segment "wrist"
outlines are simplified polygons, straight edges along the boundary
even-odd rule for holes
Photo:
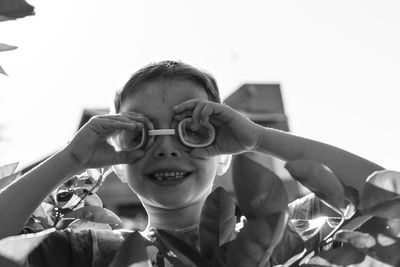
[[[69,173],[71,176],[81,172],[86,169],[76,158],[72,152],[68,149],[68,146],[66,147],[57,153],[62,163],[69,171]]]
[[[259,152],[261,146],[262,140],[261,136],[264,129],[265,128],[261,126],[255,123],[254,122],[254,126],[252,130],[250,131],[254,134],[253,139],[253,146],[247,151],[250,152]]]

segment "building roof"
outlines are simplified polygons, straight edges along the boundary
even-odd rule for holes
[[[281,89],[279,84],[260,84],[252,83],[243,85],[228,97],[225,99],[224,103],[237,110],[255,122],[262,125],[286,131],[289,131],[288,120],[284,110],[283,97],[282,99]]]

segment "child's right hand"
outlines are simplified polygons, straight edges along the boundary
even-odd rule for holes
[[[98,168],[111,165],[122,164],[130,164],[134,162],[144,154],[143,150],[125,151],[117,152],[107,141],[107,137],[119,130],[126,130],[133,131],[141,129],[144,123],[144,118],[141,114],[129,114],[101,115],[92,117],[76,134],[70,143],[66,147],[65,149],[75,164],[81,169],[94,168]]]

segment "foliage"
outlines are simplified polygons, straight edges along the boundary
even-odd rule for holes
[[[25,16],[34,15],[34,7],[28,4],[26,1],[22,0],[4,0],[0,1],[0,22],[3,21],[12,20],[25,17]],[[16,49],[18,47],[0,43],[0,52],[12,50]],[[0,74],[2,74],[7,75],[7,74],[4,70],[0,64]]]
[[[61,185],[48,196],[34,212],[26,225],[27,228],[31,228],[36,231],[53,227],[57,229],[70,229],[77,231],[84,229],[114,229],[120,227],[121,221],[118,216],[109,210],[102,207],[103,205],[99,197],[95,194],[111,170],[106,171],[103,169],[89,169],[79,175],[74,176]]]
[[[34,212],[28,221],[26,227],[36,231],[53,228],[60,229],[94,228],[99,229],[111,229],[118,228],[121,223],[120,218],[110,211],[102,207],[102,202],[99,197],[95,194],[107,176],[111,172],[103,169],[89,169],[84,172],[69,179],[61,185],[48,196]],[[0,167],[0,188],[1,190],[20,177],[20,172],[14,172],[17,167],[18,163],[12,163]]]
[[[306,160],[299,160],[287,163],[286,167],[293,177],[306,186],[317,196],[325,208],[331,208],[329,216],[306,218],[299,227],[295,213],[291,212],[290,219],[288,209],[287,194],[279,177],[269,170],[244,156],[237,156],[233,166],[233,181],[236,203],[242,213],[242,227],[238,228],[236,222],[234,197],[221,188],[215,189],[208,197],[202,210],[199,230],[200,250],[194,249],[186,237],[175,232],[155,230],[152,242],[174,266],[212,266],[216,267],[261,266],[400,266],[400,222],[398,201],[400,197],[400,173],[393,171],[383,171],[375,172],[368,178],[360,195],[350,188],[346,188],[329,168],[319,163]],[[42,238],[55,229],[70,229],[77,231],[90,228],[101,229],[110,229],[117,228],[120,222],[117,216],[102,207],[101,201],[95,193],[109,171],[101,170],[89,170],[68,180],[52,193],[46,199],[34,213],[26,226],[37,230],[46,230],[36,234],[22,235],[1,240],[1,262],[10,259],[22,265],[31,250],[41,242]],[[151,266],[146,253],[146,242],[150,242],[136,232],[129,235],[124,241],[111,266],[128,266],[134,263],[138,266]],[[17,165],[15,163],[0,167],[0,185],[8,184],[18,177],[15,172]],[[20,245],[23,240],[25,246]]]
[[[21,265],[25,263],[26,259],[31,251],[35,248],[51,233],[55,231],[55,229],[51,228],[35,234],[26,234],[17,236],[13,236],[5,238],[0,241],[0,254],[5,257]]]
[[[111,170],[99,169],[89,169],[78,175],[73,176],[62,184],[47,197],[34,212],[25,225],[25,229],[29,232],[40,232],[36,234],[23,235],[4,240],[0,240],[4,246],[4,251],[0,250],[0,254],[7,257],[11,254],[19,256],[18,262],[23,263],[22,259],[26,259],[29,254],[44,237],[43,233],[49,233],[53,230],[70,229],[74,231],[79,231],[83,229],[115,229],[120,227],[121,221],[118,216],[109,210],[104,208],[101,199],[95,194]],[[12,163],[0,167],[0,189],[3,189],[20,177],[20,173],[15,171],[19,163]],[[14,252],[15,244],[24,241],[31,245],[29,248],[21,249],[16,253],[10,253],[10,251]],[[6,245],[9,245],[7,249]]]
[[[358,199],[354,195],[348,196],[344,195],[348,206],[353,205],[357,211],[350,214],[342,213],[343,222],[331,232],[332,238],[326,238],[315,248],[296,262],[301,266],[399,266],[400,264],[400,258],[398,253],[400,246],[400,218],[399,216],[400,204],[398,200],[400,196],[400,172],[384,170],[372,174],[367,178],[362,192]],[[315,171],[322,166],[315,167],[322,164],[303,160],[301,168],[308,166],[308,170],[303,173],[303,177],[298,180],[302,181],[310,179],[314,180],[319,179],[319,183],[325,183],[327,177],[334,179],[331,174],[327,175]],[[327,202],[331,199],[335,199],[338,192],[350,192],[347,190],[330,190],[326,188],[323,194],[318,195]],[[287,168],[291,174],[295,173],[298,174],[295,165],[298,163],[288,163]],[[312,191],[320,191],[325,185],[309,187]],[[337,203],[331,203],[337,205],[333,208],[344,211],[342,207]],[[333,173],[325,167],[324,167],[329,173]],[[319,176],[314,176],[317,172]],[[308,172],[308,179],[306,176]]]
[[[34,7],[27,3],[26,1],[22,0],[4,0],[0,1],[0,21],[3,21],[16,19],[26,17],[24,16],[34,15]]]

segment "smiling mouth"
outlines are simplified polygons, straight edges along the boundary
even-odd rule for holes
[[[177,181],[185,178],[190,174],[189,172],[171,171],[168,171],[164,172],[158,172],[154,173],[149,176],[151,179],[159,182],[168,181]]]

